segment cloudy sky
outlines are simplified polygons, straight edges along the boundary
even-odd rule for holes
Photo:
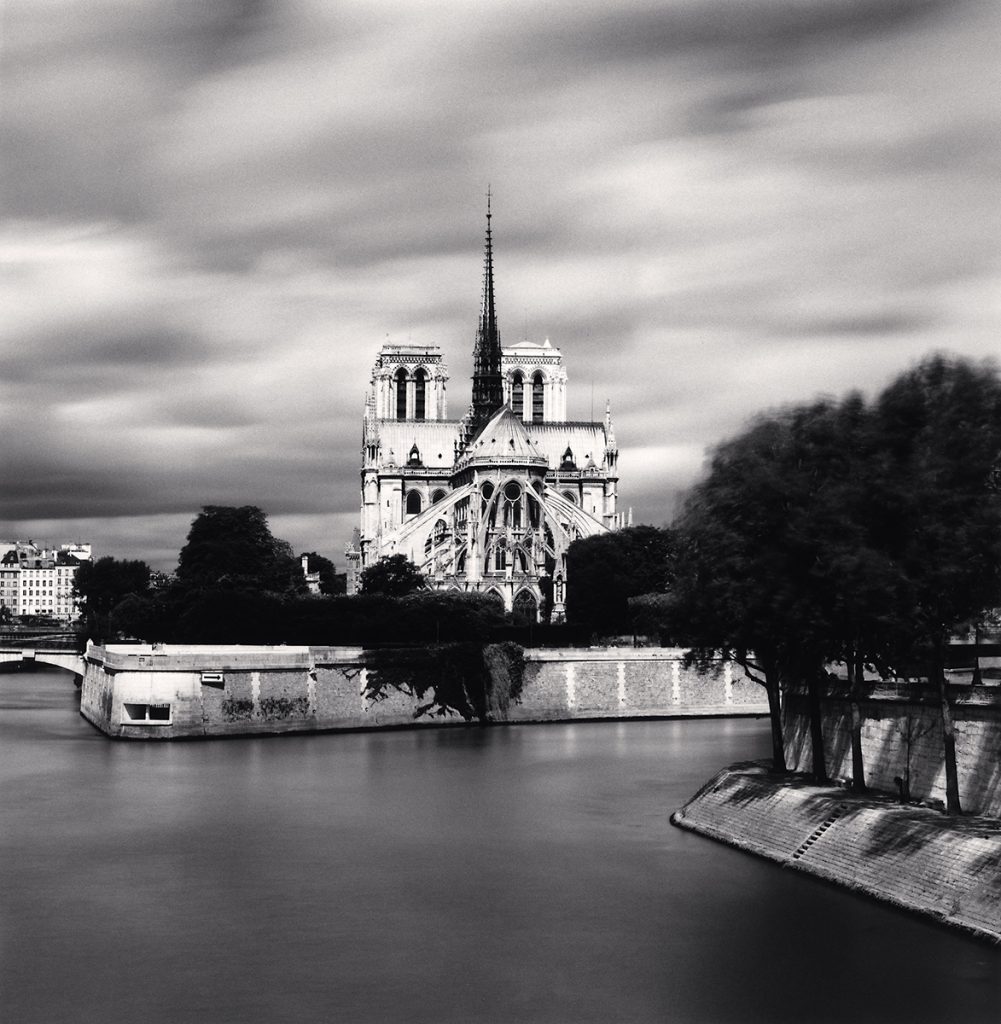
[[[485,189],[493,189],[497,295],[503,341],[549,338],[562,349],[570,376],[570,416],[586,419],[610,398],[621,451],[621,498],[639,521],[662,524],[702,467],[705,450],[762,408],[859,387],[871,392],[932,349],[986,358],[1001,344],[1001,74],[1001,8],[990,0],[123,0],[2,0],[0,7],[0,217],[0,539],[92,540],[97,551],[171,568],[195,513],[204,504],[256,504],[268,511],[275,534],[343,562],[343,548],[357,519],[360,418],[374,354],[385,339],[441,344],[452,374],[450,413],[465,411],[479,298]]]

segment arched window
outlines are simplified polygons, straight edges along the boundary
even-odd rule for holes
[[[395,375],[396,387],[396,420],[405,420],[407,408],[407,377],[405,369],[400,368]]]
[[[513,605],[513,619],[518,624],[525,625],[538,621],[538,604],[534,596],[530,591],[522,590],[516,595]]]
[[[420,492],[411,489],[406,496],[406,515],[419,515],[422,508],[422,502]]]
[[[524,419],[524,377],[520,371],[516,371],[512,379],[512,387],[511,391],[512,399],[512,410],[515,416],[520,419]]]
[[[446,493],[443,489],[436,489],[433,493],[431,498],[432,504],[436,504],[441,501],[446,497]]]
[[[504,487],[504,500],[503,523],[514,529],[521,529],[521,488],[516,482],[511,481]]]
[[[414,418],[419,421],[425,420],[426,416],[426,372],[422,369],[418,369],[415,374],[415,409]]]
[[[543,422],[544,414],[544,392],[543,387],[544,379],[541,371],[537,371],[533,376],[532,381],[532,423],[539,423]]]

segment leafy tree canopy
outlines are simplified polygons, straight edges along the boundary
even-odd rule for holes
[[[844,660],[860,674],[864,664],[888,673],[920,649],[939,654],[948,632],[1001,602],[1001,496],[994,485],[1001,448],[1001,384],[993,367],[935,356],[895,380],[870,407],[857,395],[791,408],[758,419],[744,434],[717,447],[707,477],[691,492],[677,523],[676,576],[666,608],[668,632],[691,649],[697,661],[722,653],[740,661],[766,685],[771,703],[781,685],[804,682],[814,686],[827,660]],[[929,676],[941,678],[941,671],[929,666]]]
[[[74,584],[74,594],[83,600],[83,614],[108,615],[127,595],[141,595],[147,592],[150,582],[151,570],[143,560],[118,560],[108,555],[92,562],[88,560],[81,561],[75,575]]]
[[[567,554],[567,616],[570,622],[603,636],[633,632],[634,623],[628,600],[642,594],[665,592],[673,575],[674,535],[671,529],[642,525],[578,540],[571,544]]]
[[[189,588],[224,587],[282,594],[301,592],[305,588],[300,565],[288,543],[272,536],[265,513],[257,507],[206,506],[193,522],[185,545],[180,552],[177,573],[178,582]]]
[[[364,569],[360,574],[359,593],[368,595],[379,594],[390,597],[402,597],[427,587],[427,580],[412,562],[403,554],[381,557],[378,562]]]

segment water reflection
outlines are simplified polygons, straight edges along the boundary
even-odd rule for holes
[[[669,827],[668,816],[722,763],[769,753],[767,723],[742,721],[627,722],[312,736],[167,744],[112,744],[79,718],[67,676],[24,673],[0,676],[0,741],[3,1018],[12,1021],[274,1022],[279,1021],[995,1021],[1001,994],[1001,955],[993,949]]]

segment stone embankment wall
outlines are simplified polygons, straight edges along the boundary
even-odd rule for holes
[[[178,647],[167,645],[113,645],[87,648],[80,712],[100,730],[114,737],[156,739],[439,724],[462,721],[456,714],[448,717],[415,716],[422,702],[407,686],[387,689],[377,701],[368,692],[369,675],[393,656],[354,648],[286,647]],[[763,690],[726,664],[705,675],[684,667],[681,650],[654,648],[526,650],[522,694],[494,719],[512,722],[561,721],[583,719],[768,714]]]
[[[775,776],[759,765],[736,765],[721,772],[671,818],[676,825],[893,904],[923,914],[996,943],[1001,941],[1001,821],[950,817],[926,808],[903,805],[884,796],[859,797],[833,786],[814,786],[802,777]]]
[[[925,685],[884,683],[860,701],[866,785],[873,789],[899,795],[901,784],[909,799],[945,803],[945,775],[941,713],[936,690]],[[964,812],[1001,818],[1001,688],[996,681],[975,686],[950,684],[949,689],[955,728],[960,801]],[[852,779],[851,710],[848,695],[843,692],[826,695],[821,701],[826,766],[830,778],[845,781]],[[794,693],[785,696],[784,729],[787,765],[798,773],[813,771],[807,699],[804,694]]]

